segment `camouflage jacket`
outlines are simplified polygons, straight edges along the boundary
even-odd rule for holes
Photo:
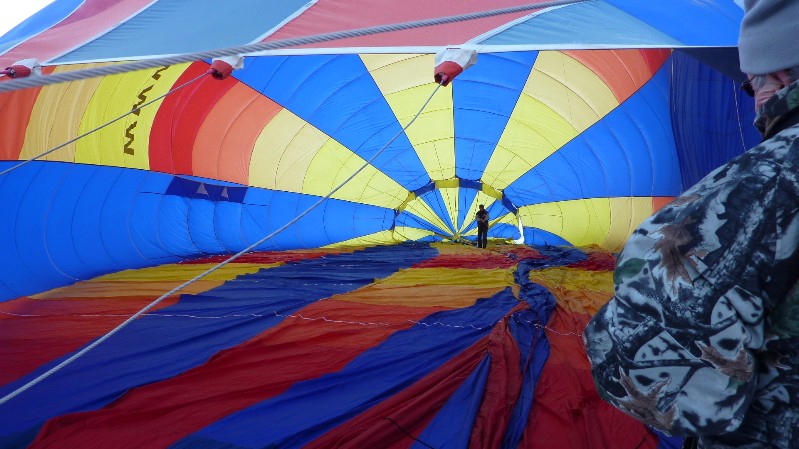
[[[799,80],[768,101],[758,115],[756,125],[769,139],[719,168],[648,219],[630,237],[616,263],[614,297],[592,318],[583,335],[597,388],[605,400],[639,420],[672,435],[698,436],[699,448],[799,448],[799,243]]]

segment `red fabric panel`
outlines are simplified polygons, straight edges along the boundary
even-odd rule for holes
[[[353,0],[345,2],[330,0],[321,0],[265,40],[270,41],[397,23],[444,17],[521,5],[543,3],[547,0],[495,0],[475,2],[458,2],[418,0],[387,0],[376,2],[372,0]],[[328,47],[332,45],[337,47],[438,45],[442,42],[463,43],[479,35],[530,13],[534,10],[528,10],[522,12],[454,23],[338,40],[303,46],[304,47]]]
[[[149,159],[150,163],[150,170],[176,174],[193,174],[192,156],[198,131],[211,110],[224,95],[238,83],[234,78],[218,80],[208,76],[167,96],[159,107],[151,130]],[[183,84],[207,71],[210,66],[204,62],[196,62],[189,66],[176,82],[175,87]]]
[[[593,382],[587,357],[580,335],[590,319],[589,315],[569,313],[557,306],[548,325],[547,334],[551,349],[550,356],[539,380],[535,393],[534,403],[520,446],[526,449],[553,449],[622,448],[655,449],[658,445],[658,438],[643,425],[600,399]]]
[[[80,44],[105,33],[151,2],[151,0],[86,0],[75,12],[58,24],[10,50],[0,57],[0,64],[3,68],[12,64],[17,61],[28,58],[36,58],[45,63],[70,51]]]
[[[604,251],[596,251],[598,252],[589,253],[586,260],[568,265],[569,268],[577,268],[594,271],[614,271],[616,260],[612,254]]]
[[[248,263],[267,264],[279,262],[289,262],[309,259],[313,259],[332,254],[337,254],[343,251],[327,250],[294,250],[282,252],[256,252],[244,254],[230,263]],[[220,263],[228,259],[231,255],[218,255],[180,262],[180,264],[197,264]],[[350,252],[349,250],[343,252]]]
[[[96,338],[108,332],[148,304],[153,301],[153,297],[117,297],[108,300],[100,299],[39,300],[23,297],[12,301],[0,303],[0,338],[3,343],[0,347],[0,385],[4,385],[29,373],[42,364],[76,351]],[[177,295],[163,301],[154,310],[174,304],[177,300]]]
[[[649,67],[652,74],[656,73],[667,59],[671,56],[672,50],[670,49],[650,49],[642,52],[646,62]]]
[[[492,332],[489,344],[489,353],[491,357],[491,364],[484,397],[471,434],[470,447],[477,448],[497,448],[501,447],[512,411],[521,389],[522,379],[520,352],[505,320],[497,324]],[[525,303],[514,308],[511,313],[530,307]]]
[[[509,268],[515,266],[521,259],[528,258],[545,258],[539,252],[529,247],[521,247],[499,250],[480,250],[479,252],[443,254],[415,265],[414,268],[434,268],[438,267],[449,268],[469,268],[476,269]]]
[[[339,370],[363,351],[380,343],[394,332],[413,326],[409,320],[418,320],[445,308],[414,308],[395,306],[376,307],[372,305],[324,299],[299,311],[305,318],[321,318],[317,320],[290,318],[243,344],[219,353],[205,364],[173,378],[132,390],[110,405],[99,410],[62,416],[48,421],[31,448],[53,448],[166,447],[177,440],[210,424],[229,414],[281,393],[295,383]],[[391,326],[370,326],[322,321],[321,317],[342,321],[386,322]]]

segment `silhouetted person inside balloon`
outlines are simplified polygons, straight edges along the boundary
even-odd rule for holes
[[[755,99],[756,125],[765,141],[717,169],[644,222],[632,233],[616,263],[614,297],[594,315],[583,335],[598,391],[605,400],[637,419],[675,436],[689,436],[686,446],[702,448],[799,448],[799,40],[799,0],[746,0],[739,42],[740,69],[748,76],[741,88]]]
[[[487,234],[489,226],[489,215],[483,204],[479,204],[479,209],[475,215],[475,219],[477,223],[477,243],[479,248],[487,248]]]

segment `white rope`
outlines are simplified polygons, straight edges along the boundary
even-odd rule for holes
[[[242,46],[210,51],[178,55],[161,58],[143,60],[129,63],[61,73],[44,76],[33,76],[0,83],[0,93],[22,89],[121,73],[156,67],[230,56],[239,56],[283,48],[317,43],[360,36],[446,24],[526,11],[586,2],[596,0],[560,0],[548,2],[525,5],[438,18],[369,27],[281,40],[270,42],[264,42]]]
[[[198,80],[209,73],[207,72],[199,76],[171,90],[160,96],[137,107],[110,121],[80,135],[70,140],[40,154],[10,167],[0,173],[0,177],[32,161],[40,158],[68,145],[101,129],[131,114],[136,112],[153,103],[160,100],[170,94]]]
[[[411,121],[410,121],[376,153],[351,175],[330,192],[299,215],[280,228],[220,263],[169,291],[149,304],[107,333],[54,367],[4,397],[0,401],[0,406],[57,372],[105,341],[135,320],[146,313],[165,299],[182,289],[210,274],[254,249],[295,223],[329,198],[369,165],[404,132],[419,116],[442,85],[438,84],[431,94]]]

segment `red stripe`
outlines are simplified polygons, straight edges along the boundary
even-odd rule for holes
[[[38,300],[25,297],[0,304],[0,339],[3,343],[0,347],[0,386],[30,373],[35,369],[45,363],[75,351],[112,329],[152,301],[152,297],[116,297],[112,299],[86,299],[72,298],[68,300]],[[177,300],[177,295],[162,302],[155,310],[174,304]]]
[[[238,83],[234,78],[216,80],[208,76],[166,97],[159,108],[152,126],[150,137],[150,170],[176,174],[193,174],[192,156],[198,132],[204,121],[219,99]],[[175,87],[183,84],[207,71],[210,66],[204,62],[198,62],[189,66],[176,82]]]
[[[493,330],[489,345],[489,352],[491,356],[491,364],[484,397],[473,427],[471,436],[470,447],[477,448],[500,448],[507,429],[509,418],[520,393],[523,381],[522,377],[520,352],[514,338],[511,334],[506,321],[502,320]],[[527,303],[516,306],[511,313],[528,308]]]
[[[558,307],[554,312],[549,324],[548,339],[550,343],[550,355],[536,387],[534,402],[520,446],[528,449],[636,448],[655,449],[659,440],[647,430],[645,426],[600,399],[593,382],[585,349],[579,335],[590,320],[589,315],[569,313]]]
[[[164,447],[232,413],[279,394],[295,383],[340,370],[363,351],[378,344],[394,332],[413,326],[408,320],[417,320],[445,308],[413,308],[394,306],[376,306],[343,301],[325,300],[313,304],[299,311],[304,317],[327,318],[332,320],[386,322],[391,326],[367,326],[290,318],[243,344],[219,353],[205,364],[171,379],[134,389],[104,409],[54,418],[44,426],[32,447],[69,447],[92,448],[127,447]]]

